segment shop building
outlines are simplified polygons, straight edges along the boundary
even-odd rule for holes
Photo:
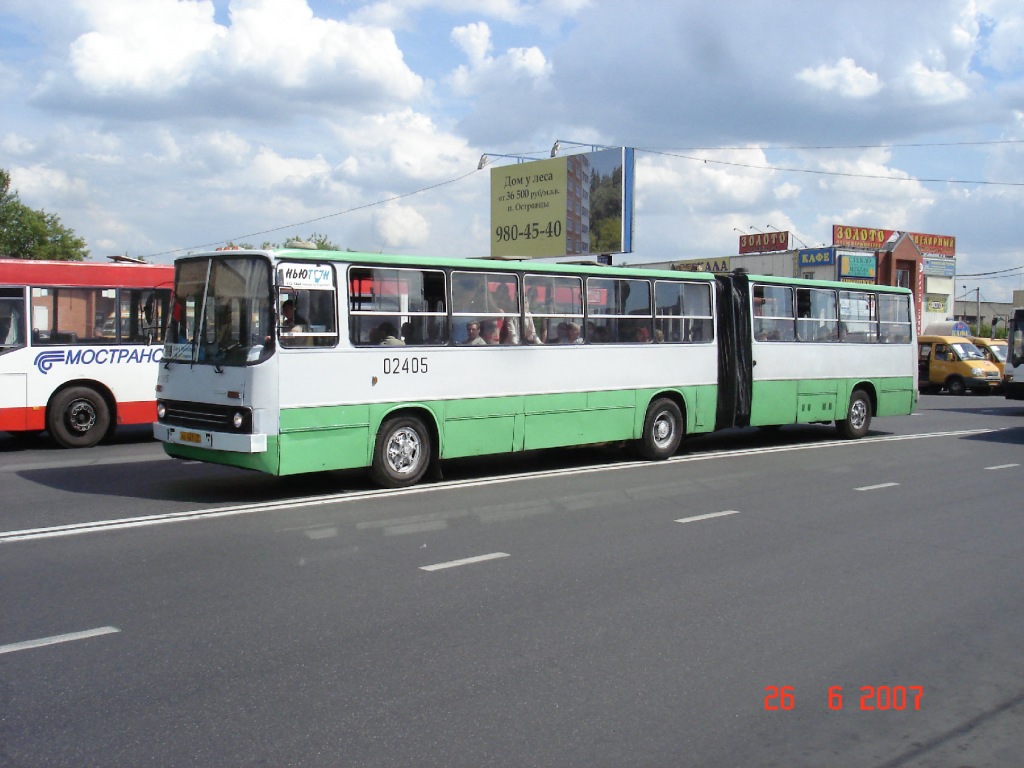
[[[864,284],[907,287],[913,293],[919,332],[931,323],[944,321],[952,318],[955,283],[955,237],[834,225],[833,230],[833,245],[814,248],[790,249],[788,232],[775,232],[740,236],[739,254],[709,259],[689,259],[640,265],[655,268],[697,271],[728,272],[741,268],[750,273]]]

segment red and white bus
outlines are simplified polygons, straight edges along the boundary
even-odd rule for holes
[[[155,383],[162,350],[161,330],[166,324],[173,282],[173,266],[116,261],[111,263],[37,261],[0,258],[0,431],[19,433],[46,431],[63,447],[92,447],[120,425],[145,423],[155,421]]]

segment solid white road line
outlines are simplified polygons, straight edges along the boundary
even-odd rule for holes
[[[421,570],[428,571],[433,571],[451,568],[511,556],[507,553],[497,552],[488,554],[451,561],[420,567]]]
[[[630,461],[592,466],[528,472],[470,480],[444,481],[401,489],[381,489],[334,494],[296,499],[289,499],[119,519],[111,519],[32,529],[0,531],[0,544],[110,531],[197,520],[206,520],[223,517],[351,502],[379,497],[394,497],[533,480],[564,475],[578,476],[600,472],[645,468],[669,467],[684,463],[719,460],[725,457],[762,455],[828,448],[851,448],[867,446],[872,443],[974,435],[998,432],[1000,428],[965,430],[896,436],[868,437],[859,440],[837,440],[795,445],[750,449],[721,450],[673,457],[663,462]]]
[[[896,482],[888,482],[879,484],[855,488],[854,490],[859,491],[865,491],[881,489],[892,487],[899,486],[900,484]]]
[[[108,626],[95,629],[26,641],[0,646],[0,654],[4,654],[56,644],[70,642],[113,633],[120,633],[119,628]]]
[[[711,513],[685,518],[674,520],[678,523],[686,523],[709,519],[724,516],[738,514],[740,511],[721,511],[723,512]]]
[[[1011,463],[1009,464],[997,465],[993,466],[985,467],[986,470],[998,470],[1018,467],[1021,464],[1017,463]]]

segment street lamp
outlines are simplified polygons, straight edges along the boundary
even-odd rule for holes
[[[564,145],[579,147],[589,147],[591,151],[595,151],[598,149],[618,149],[618,147],[613,147],[605,145],[578,142],[563,140],[556,140],[551,150],[550,154],[551,158],[555,158]]]
[[[537,159],[518,155],[490,153],[484,153],[481,157],[478,166],[478,170],[482,170],[489,163],[491,158],[505,158],[516,159],[517,163],[530,162]]]
[[[809,248],[809,246],[792,232],[790,232],[792,238],[801,244],[805,248]],[[772,229],[781,233],[783,231],[773,225],[769,224],[765,227]]]
[[[976,296],[976,336],[981,336],[981,317],[980,286],[974,289]],[[965,300],[968,290],[967,285],[962,285],[962,288],[965,292]]]

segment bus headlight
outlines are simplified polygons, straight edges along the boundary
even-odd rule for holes
[[[978,368],[972,368],[971,370],[972,376],[979,378],[984,378],[985,373],[982,369]]]
[[[157,403],[157,414],[159,419],[162,420],[166,417],[166,405],[161,401]]]
[[[241,429],[245,422],[245,415],[241,412],[236,411],[232,418],[232,422],[233,426],[236,430]]]

